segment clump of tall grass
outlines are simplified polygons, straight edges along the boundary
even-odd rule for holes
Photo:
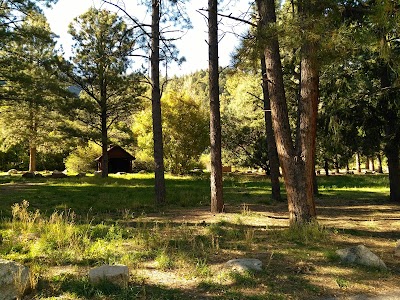
[[[73,260],[75,260],[87,245],[90,239],[90,235],[87,228],[77,226],[75,222],[75,214],[70,211],[58,212],[60,211],[54,211],[49,218],[42,216],[38,210],[32,211],[29,210],[29,202],[24,200],[21,204],[17,203],[12,206],[12,217],[10,224],[2,250],[3,254],[12,254],[16,258],[31,260],[37,258],[47,258],[58,263]]]
[[[31,232],[34,227],[35,224],[39,221],[40,217],[40,213],[37,209],[34,213],[28,210],[29,205],[29,201],[23,200],[21,204],[17,203],[15,203],[12,207],[12,230],[16,231],[27,232]]]
[[[281,230],[275,230],[271,231],[272,236],[288,241],[292,242],[298,245],[302,245],[306,246],[328,241],[330,236],[330,234],[327,229],[316,222],[309,223],[298,225],[291,225],[289,228]]]
[[[308,245],[323,242],[329,240],[329,232],[322,226],[316,222],[309,223],[298,225],[291,225],[287,231],[287,236],[288,240],[292,241],[298,244],[304,245]]]

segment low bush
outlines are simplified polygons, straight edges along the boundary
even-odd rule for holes
[[[101,156],[101,147],[94,143],[90,142],[85,146],[79,146],[67,157],[65,161],[65,165],[68,171],[73,172],[94,172],[97,168],[97,164],[95,160],[97,157]]]

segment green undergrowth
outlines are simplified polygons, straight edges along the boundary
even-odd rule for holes
[[[335,241],[356,239],[360,236],[350,230],[327,228],[317,223],[299,227],[288,227],[287,220],[266,218],[264,214],[284,214],[287,206],[270,200],[270,183],[264,176],[229,175],[224,178],[224,196],[229,210],[235,210],[209,221],[198,218],[177,221],[181,213],[206,211],[209,204],[209,177],[166,176],[168,205],[160,209],[153,205],[153,174],[136,174],[124,176],[111,176],[107,179],[91,177],[81,178],[51,179],[45,178],[25,180],[18,176],[0,176],[2,195],[0,206],[2,212],[0,254],[1,258],[19,261],[31,268],[33,289],[31,299],[279,299],[317,299],[324,289],[309,278],[310,273],[314,278],[319,266],[340,269],[337,274],[327,275],[326,282],[330,282],[341,291],[370,279],[372,283],[379,276],[361,268],[357,269],[357,277],[348,276],[349,266],[341,266],[335,253]],[[318,177],[320,184],[321,202],[351,195],[346,201],[355,201],[359,204],[384,198],[387,192],[387,178],[383,176],[360,176],[362,183],[356,183],[355,176]],[[128,288],[121,288],[107,283],[92,285],[87,278],[87,269],[104,264],[125,264],[131,271]],[[239,273],[226,270],[222,267],[227,260],[240,257],[259,258],[263,263],[263,272],[253,273]],[[142,270],[172,279],[158,282]],[[389,272],[384,280],[391,280],[392,276]],[[255,211],[261,204],[265,205],[261,211]],[[177,283],[175,278],[188,283]],[[371,189],[366,194],[363,189]]]
[[[284,297],[272,286],[271,291],[260,296],[244,296],[242,289],[252,289],[264,281],[269,272],[263,274],[249,273],[222,272],[212,266],[221,262],[218,253],[227,253],[229,257],[221,257],[224,261],[231,256],[230,251],[246,253],[258,252],[263,245],[256,241],[275,243],[282,241],[317,241],[322,236],[328,240],[317,224],[304,230],[290,228],[283,231],[272,231],[267,234],[245,225],[222,221],[210,224],[179,224],[171,222],[150,222],[143,218],[134,223],[130,223],[98,224],[77,222],[73,211],[55,211],[48,217],[37,210],[31,209],[27,201],[12,205],[12,219],[2,223],[1,233],[3,241],[0,247],[0,254],[2,258],[19,261],[30,266],[32,273],[32,282],[37,299],[68,295],[69,299],[132,299],[133,295],[146,294],[149,299],[190,299],[188,294],[164,287],[145,284],[138,278],[132,278],[129,287],[124,289],[106,283],[101,286],[94,286],[89,283],[86,276],[67,273],[52,276],[50,270],[56,266],[68,268],[74,266],[78,269],[83,269],[104,264],[124,264],[129,266],[131,270],[137,270],[150,263],[155,269],[164,272],[173,272],[186,279],[195,278],[200,282],[197,289],[199,293],[208,285],[217,287],[210,290],[220,295],[215,299],[265,299],[261,297]],[[163,295],[158,298],[161,291]]]

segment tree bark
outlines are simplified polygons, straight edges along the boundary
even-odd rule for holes
[[[105,69],[100,60],[100,63],[99,82],[100,98],[101,120],[101,131],[102,153],[102,178],[107,178],[109,173],[108,166],[108,138],[107,115],[107,81],[104,75],[104,71]]]
[[[397,100],[396,93],[392,88],[390,76],[390,68],[387,62],[382,62],[381,70],[381,87],[383,90],[387,90],[381,100],[382,108],[386,111],[385,138],[385,149],[384,147],[385,154],[388,160],[390,195],[390,201],[400,203],[400,173],[399,150],[400,152],[399,143],[400,136],[399,127],[399,123],[400,121],[397,115],[397,112],[390,108],[390,103]]]
[[[361,173],[361,160],[359,152],[356,152],[356,162],[357,172],[360,173]]]
[[[393,143],[387,144],[385,150],[388,162],[389,175],[390,195],[390,201],[396,202],[400,202],[400,173],[399,150],[399,146],[397,141]]]
[[[262,80],[263,98],[264,110],[264,114],[266,133],[267,143],[268,155],[270,170],[270,176],[272,192],[272,199],[276,201],[282,201],[280,190],[280,183],[279,179],[280,175],[279,166],[279,161],[273,128],[272,122],[270,101],[268,89],[268,81],[264,55],[262,55],[261,62]]]
[[[314,191],[315,161],[316,149],[317,121],[318,108],[319,90],[319,76],[316,45],[308,41],[305,41],[301,50],[301,71],[300,94],[300,99],[298,112],[299,114],[299,125],[296,146],[299,149],[298,156],[304,157],[307,198],[311,216],[316,218],[316,213]]]
[[[211,212],[216,213],[222,213],[224,205],[223,200],[222,172],[221,149],[221,128],[220,111],[219,88],[219,78],[218,43],[218,22],[217,18],[218,0],[208,0],[208,7],[209,53],[209,67],[210,109],[210,133],[211,155],[211,175],[210,179],[211,195]]]
[[[155,174],[155,201],[156,205],[163,205],[166,201],[166,194],[164,173],[163,148],[162,120],[161,107],[161,100],[160,79],[159,70],[160,56],[159,52],[160,44],[160,0],[152,0],[152,11],[151,56],[151,71],[152,93],[152,114],[153,132],[154,152]]]
[[[380,153],[379,152],[377,156],[378,164],[378,173],[383,174],[382,159],[382,157]]]
[[[325,175],[328,176],[329,176],[329,163],[327,159],[324,160],[324,165]]]
[[[372,155],[371,158],[370,156],[368,160],[369,162],[369,170],[373,172],[375,171],[374,157]]]
[[[36,160],[37,152],[36,145],[31,144],[29,148],[29,172],[35,172],[37,169],[36,164]]]
[[[269,32],[268,37],[263,40],[269,91],[273,124],[278,153],[285,183],[288,201],[290,223],[293,225],[299,225],[310,222],[315,218],[315,209],[310,204],[313,200],[312,178],[309,168],[310,164],[304,160],[311,158],[313,154],[305,150],[314,144],[310,142],[308,137],[302,137],[297,140],[300,142],[300,147],[294,147],[291,135],[291,131],[289,123],[288,111],[284,89],[282,68],[279,50],[279,45],[277,33],[270,25],[276,25],[275,0],[257,0],[258,10],[260,14],[260,18],[264,19],[266,25],[261,29]],[[309,112],[309,106],[303,105],[302,110],[300,122],[307,121],[307,117],[302,115]],[[301,127],[298,132],[302,133],[307,132],[311,132],[305,127]],[[307,141],[307,145],[303,143]],[[307,198],[311,195],[311,199]]]
[[[102,129],[101,133],[102,147],[102,172],[101,174],[103,178],[107,178],[109,173],[108,166],[108,160],[109,162],[108,155],[108,138],[107,119],[106,110],[103,106],[101,116],[101,125]]]

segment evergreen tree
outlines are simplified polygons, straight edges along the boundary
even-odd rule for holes
[[[126,119],[139,104],[138,97],[144,92],[140,84],[140,75],[135,73],[127,73],[131,62],[129,57],[132,53],[137,37],[136,32],[128,28],[125,22],[115,14],[108,11],[92,8],[71,23],[69,31],[75,41],[72,60],[70,69],[66,64],[62,68],[63,72],[69,77],[72,83],[81,89],[79,97],[65,103],[64,111],[68,112],[71,119],[70,128],[74,134],[99,143],[102,147],[102,177],[108,177],[108,157],[107,153],[110,137],[108,132],[120,121]]]
[[[140,28],[144,37],[144,51],[149,50],[150,54],[149,60],[151,65],[150,76],[148,81],[151,86],[152,115],[153,123],[153,133],[155,181],[155,201],[157,205],[162,205],[166,203],[166,194],[164,172],[164,158],[161,105],[162,86],[160,82],[160,65],[162,61],[166,67],[172,61],[179,62],[178,55],[178,50],[172,42],[175,38],[169,36],[176,32],[170,28],[175,27],[179,24],[184,27],[190,26],[190,22],[185,13],[181,8],[185,0],[141,0],[140,3],[146,5],[151,14],[151,24],[144,24],[118,4],[111,1],[102,0],[103,2],[114,6],[125,13],[126,16],[134,23],[134,27]]]
[[[41,32],[41,35],[29,34],[23,34],[17,40],[8,42],[7,52],[12,54],[12,58],[17,60],[19,64],[13,63],[7,67],[7,77],[2,88],[2,94],[5,102],[1,109],[0,117],[3,125],[3,149],[18,143],[25,143],[29,145],[30,160],[29,171],[36,171],[36,154],[39,146],[43,150],[50,147],[51,141],[59,141],[59,135],[56,131],[59,116],[54,110],[57,100],[65,96],[63,85],[54,74],[54,62],[57,55],[52,34],[44,16],[38,13],[29,13],[19,27],[19,31],[26,33]]]
[[[219,70],[218,47],[218,0],[208,0],[208,34],[209,38],[208,42],[209,48],[209,79],[210,115],[210,145],[211,167],[211,175],[210,179],[211,191],[211,212],[215,213],[219,213],[223,212],[224,204],[223,197],[221,143],[221,123],[220,110],[219,87]]]

